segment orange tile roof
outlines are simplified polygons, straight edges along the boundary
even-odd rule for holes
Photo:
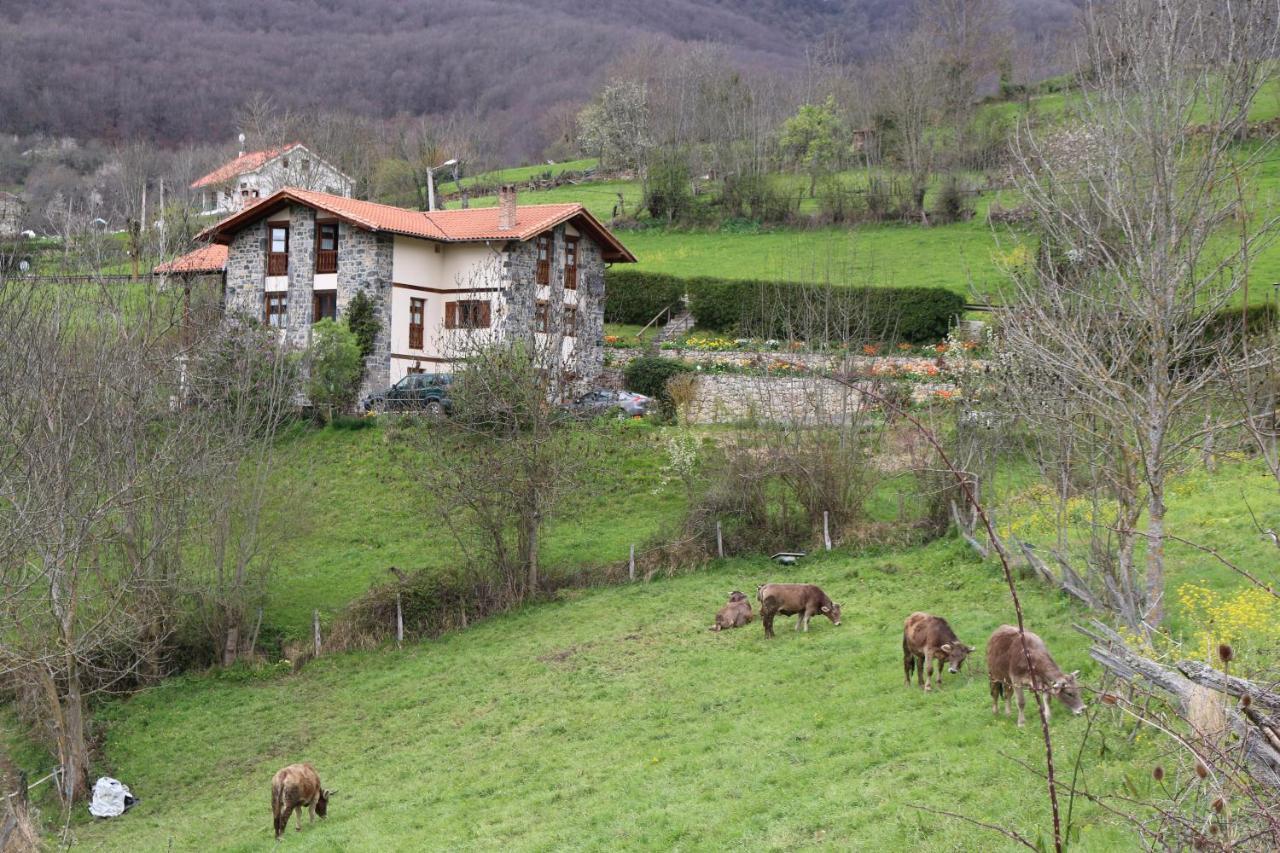
[[[602,247],[604,259],[611,262],[634,262],[635,258],[614,235],[579,203],[518,205],[515,228],[503,230],[498,228],[498,207],[424,212],[314,191],[289,187],[280,190],[249,208],[232,215],[205,230],[199,237],[227,243],[240,228],[293,202],[328,212],[365,230],[398,234],[443,242],[468,242],[492,240],[527,240],[569,220],[575,220],[596,238]]]
[[[194,189],[225,182],[233,179],[240,175],[257,169],[274,158],[299,146],[299,141],[280,147],[242,154],[235,159],[218,168],[189,185]]]
[[[168,262],[155,267],[153,272],[157,274],[188,274],[221,272],[226,266],[228,255],[228,246],[211,242]]]

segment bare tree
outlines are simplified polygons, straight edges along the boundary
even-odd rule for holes
[[[86,714],[88,698],[96,693],[125,689],[151,673],[173,623],[168,614],[187,519],[190,469],[199,456],[175,407],[180,389],[180,369],[173,346],[180,308],[173,299],[134,291],[125,299],[105,283],[56,282],[33,288],[18,280],[0,283],[0,528],[0,611],[6,628],[0,634],[0,674],[18,693],[56,747],[62,772],[61,793],[67,802],[86,794],[90,761]]]
[[[1213,241],[1247,213],[1236,178],[1260,153],[1233,147],[1262,81],[1260,56],[1269,56],[1276,37],[1275,2],[1250,0],[1224,5],[1206,0],[1181,0],[1153,5],[1139,0],[1121,0],[1089,15],[1086,61],[1080,75],[1080,130],[1052,136],[1022,127],[1015,144],[1019,187],[1035,213],[1041,244],[1039,263],[1009,283],[1000,317],[1012,399],[1020,415],[1039,433],[1072,430],[1088,444],[1078,461],[1098,472],[1118,510],[1104,524],[1114,527],[1119,542],[1113,547],[1115,571],[1100,573],[1115,584],[1098,600],[1107,601],[1133,629],[1154,628],[1163,620],[1166,482],[1214,423],[1212,402],[1223,393],[1227,372],[1239,364],[1239,336],[1212,335],[1214,316],[1247,290],[1247,259],[1275,230],[1270,216],[1229,228],[1239,242],[1232,252],[1220,252]],[[1134,566],[1135,527],[1145,511],[1146,568]]]
[[[186,417],[193,421],[191,432],[204,463],[193,474],[197,506],[189,537],[193,557],[180,585],[193,601],[193,615],[206,633],[223,667],[253,654],[273,556],[285,541],[288,531],[269,527],[264,516],[269,505],[277,514],[301,499],[297,494],[280,494],[272,488],[278,432],[291,410],[297,383],[295,365],[273,331],[249,323],[213,327],[190,351],[186,366]]]

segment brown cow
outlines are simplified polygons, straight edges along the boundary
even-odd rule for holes
[[[836,626],[840,626],[841,606],[833,602],[820,587],[810,584],[764,584],[757,587],[757,598],[761,605],[761,615],[766,638],[774,638],[773,621],[775,615],[798,615],[796,631],[807,631],[809,620],[817,613],[825,614]]]
[[[736,590],[730,594],[727,604],[716,614],[715,623],[710,629],[717,632],[723,629],[743,627],[751,621],[753,617],[751,606],[745,594]]]
[[[1018,727],[1024,726],[1024,687],[1030,688],[1043,705],[1045,719],[1049,718],[1049,695],[1056,696],[1073,714],[1078,715],[1085,710],[1075,672],[1064,674],[1051,657],[1042,639],[1030,631],[1024,631],[1025,652],[1016,627],[1004,624],[990,636],[987,648],[987,662],[994,713],[998,713],[999,698],[1004,693],[1005,713],[1009,714],[1009,692],[1016,689],[1018,710]]]
[[[302,830],[301,812],[305,806],[309,809],[311,823],[317,814],[322,818],[326,818],[328,798],[335,792],[322,789],[318,775],[310,763],[292,764],[280,770],[274,775],[272,783],[272,806],[275,835],[277,841],[287,828],[290,816],[296,809],[297,817],[297,832]]]
[[[905,620],[903,638],[903,655],[906,686],[910,687],[913,670],[917,673],[918,682],[926,692],[931,690],[933,679],[933,665],[936,661],[937,681],[941,686],[942,663],[947,662],[950,673],[958,674],[965,658],[974,648],[961,643],[945,619],[923,612],[915,612]]]

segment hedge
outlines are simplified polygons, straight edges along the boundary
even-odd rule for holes
[[[666,387],[667,380],[675,375],[692,370],[688,364],[674,359],[652,356],[647,356],[631,360],[624,369],[625,386],[630,390],[664,402],[669,402]]]
[[[685,281],[674,276],[631,270],[611,270],[607,272],[604,313],[605,322],[646,325],[664,308],[679,303],[685,291]]]
[[[689,280],[690,306],[698,326],[744,336],[847,341],[876,341],[897,340],[914,343],[926,343],[944,338],[955,321],[964,311],[964,298],[944,288],[922,287],[891,288],[847,287],[760,281],[730,281],[706,278]]]
[[[647,324],[663,307],[675,303],[685,291],[689,296],[689,306],[698,326],[734,335],[775,338],[878,341],[895,340],[924,344],[944,338],[964,308],[964,297],[944,288],[924,287],[886,288],[848,287],[765,281],[733,280],[710,277],[681,278],[649,272],[610,269],[606,277],[605,321]]]

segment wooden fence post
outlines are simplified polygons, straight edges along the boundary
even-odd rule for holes
[[[832,543],[829,528],[829,512],[824,510],[823,517],[823,530],[825,550],[830,552],[832,549]]]
[[[314,656],[319,657],[321,653],[321,648],[322,644],[319,613],[317,608],[313,612],[313,626],[314,648]]]
[[[723,558],[724,554],[722,532],[721,522],[717,519],[716,526],[717,553],[719,558]]]
[[[396,599],[396,635],[397,647],[401,649],[403,642],[404,630],[401,593],[397,590]]]
[[[634,582],[635,578],[635,571],[636,567],[635,562],[635,546],[633,542],[630,546],[629,561],[629,580]]]

